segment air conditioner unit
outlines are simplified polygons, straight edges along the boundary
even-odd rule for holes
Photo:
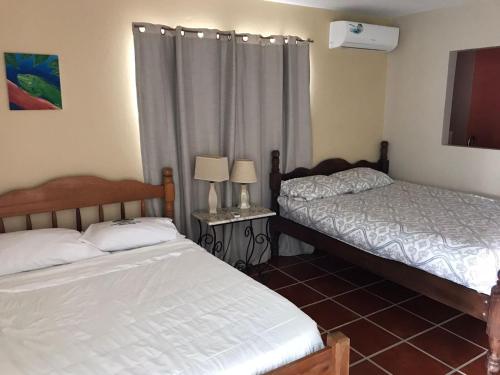
[[[399,35],[399,28],[347,21],[336,21],[330,23],[329,48],[346,47],[386,51],[392,51],[397,47]]]

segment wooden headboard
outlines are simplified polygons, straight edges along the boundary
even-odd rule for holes
[[[50,213],[52,217],[52,227],[56,228],[58,224],[57,219],[57,211],[75,209],[77,231],[82,229],[81,208],[98,206],[99,212],[99,222],[104,221],[103,205],[109,204],[120,203],[122,219],[126,218],[125,202],[140,201],[141,205],[141,216],[145,216],[145,199],[164,198],[164,216],[174,219],[174,207],[175,191],[171,168],[162,169],[163,185],[153,185],[133,180],[113,181],[93,176],[64,177],[55,179],[36,187],[11,191],[0,196],[0,233],[5,233],[3,218],[18,216],[26,216],[26,229],[32,230],[31,215],[39,213]]]
[[[279,213],[279,206],[277,200],[280,193],[281,181],[285,181],[290,179],[316,175],[329,175],[333,173],[359,167],[367,167],[387,173],[389,169],[388,150],[389,143],[386,141],[381,141],[380,148],[379,160],[375,162],[371,162],[362,160],[352,163],[340,158],[327,159],[321,162],[313,168],[309,168],[299,167],[288,173],[280,173],[280,154],[278,150],[272,151],[271,155],[272,161],[270,177],[270,186],[272,194],[272,198],[271,207],[275,212]]]

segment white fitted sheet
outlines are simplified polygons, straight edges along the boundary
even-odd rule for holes
[[[304,356],[323,347],[316,324],[306,315],[284,298],[207,253],[191,241],[181,239],[165,244],[118,253],[62,266],[8,276],[0,278],[0,374],[86,374],[255,374],[267,371]]]

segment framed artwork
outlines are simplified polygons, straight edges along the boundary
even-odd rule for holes
[[[22,53],[4,53],[5,60],[9,106],[10,110],[51,110],[62,109],[62,101],[59,68],[59,60],[57,55],[32,54]]]

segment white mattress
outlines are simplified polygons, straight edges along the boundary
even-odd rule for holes
[[[117,374],[254,374],[267,371],[304,356],[323,347],[316,323],[287,300],[207,253],[191,241],[180,239],[166,244],[124,252],[67,265],[0,278],[0,374],[70,374],[74,375]]]

